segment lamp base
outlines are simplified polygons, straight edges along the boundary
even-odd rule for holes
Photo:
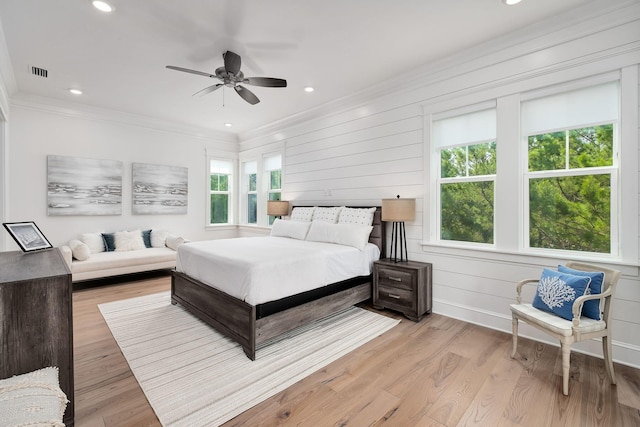
[[[391,251],[390,254],[389,259],[394,262],[408,262],[407,254],[406,235],[405,229],[404,222],[393,222],[392,231]],[[398,259],[398,245],[399,246],[400,254],[399,252],[400,257]]]

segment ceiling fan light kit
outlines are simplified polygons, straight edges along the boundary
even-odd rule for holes
[[[288,83],[284,79],[268,77],[245,77],[241,69],[241,57],[237,54],[231,51],[227,51],[223,54],[224,66],[217,68],[213,74],[181,67],[167,65],[166,68],[212,78],[216,78],[222,82],[205,88],[193,94],[200,96],[213,92],[223,86],[233,88],[240,97],[253,106],[261,101],[253,92],[241,85],[244,84],[262,87],[286,87]]]

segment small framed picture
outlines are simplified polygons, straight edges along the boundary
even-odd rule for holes
[[[34,251],[52,248],[52,246],[33,221],[29,222],[24,222],[2,223],[12,237],[24,252]]]

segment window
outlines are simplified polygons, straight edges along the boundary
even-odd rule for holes
[[[437,183],[438,235],[440,240],[494,244],[494,185],[496,174],[496,109],[486,109],[433,121],[433,138],[436,158],[440,159]]]
[[[245,189],[246,189],[246,220],[248,224],[257,224],[257,161],[250,161],[243,164]]]
[[[241,184],[242,192],[240,198],[241,205],[240,210],[242,223],[261,226],[271,225],[276,217],[267,215],[267,200],[280,200],[282,192],[282,156],[279,152],[267,154],[258,153],[255,157],[246,158],[241,161],[242,167]]]
[[[210,159],[209,189],[209,224],[225,224],[230,223],[231,211],[231,189],[233,166],[232,160],[218,160]]]
[[[268,200],[281,200],[282,183],[281,170],[281,155],[278,154],[265,157],[264,162],[264,167],[268,182]],[[271,225],[276,218],[273,216],[268,216],[268,224]]]
[[[530,100],[522,103],[522,129],[527,146],[525,185],[527,221],[525,240],[530,248],[555,249],[610,254],[617,254],[617,221],[613,213],[618,203],[617,190],[618,172],[615,158],[618,110],[618,83],[614,82]]]

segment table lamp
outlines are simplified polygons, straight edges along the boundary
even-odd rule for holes
[[[393,222],[391,247],[390,259],[395,262],[407,262],[407,252],[406,237],[404,221],[413,221],[415,218],[415,199],[401,199],[399,195],[394,199],[382,199],[382,221],[389,221]],[[400,248],[400,256],[398,259],[398,245]]]
[[[289,201],[272,200],[268,200],[267,203],[267,215],[274,216],[281,219],[281,216],[288,215],[289,209]]]

